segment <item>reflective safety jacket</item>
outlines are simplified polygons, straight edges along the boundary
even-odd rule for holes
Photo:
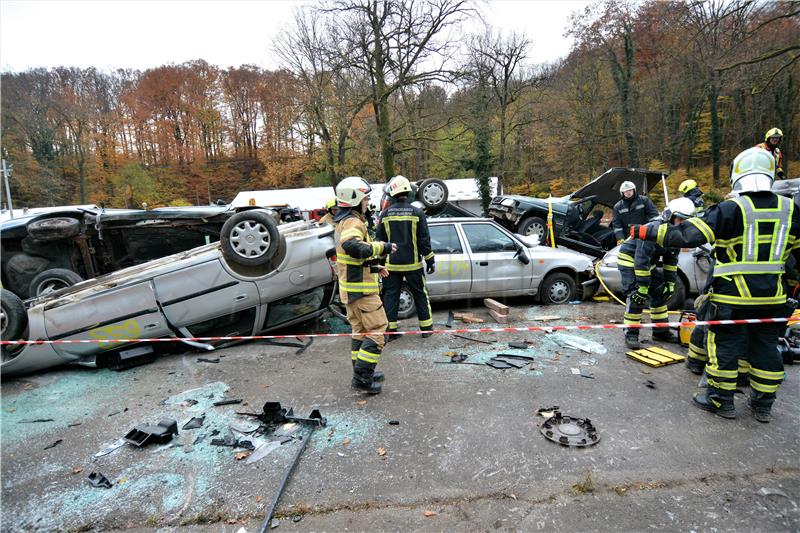
[[[782,153],[779,147],[776,146],[774,147],[767,142],[763,142],[755,146],[761,148],[768,151],[772,154],[775,159],[776,163],[776,173],[775,175],[776,179],[784,179],[784,172],[782,168]]]
[[[654,242],[628,239],[620,247],[618,255],[618,267],[625,267],[634,269],[637,286],[650,286],[651,272],[659,266],[663,267],[664,283],[675,282],[677,277],[678,249],[662,247]]]
[[[397,244],[397,250],[388,257],[385,267],[390,271],[414,271],[423,268],[422,258],[428,265],[435,263],[434,254],[431,247],[430,236],[425,215],[421,209],[410,204],[406,199],[400,198],[381,213],[376,231],[376,239]]]
[[[693,247],[713,242],[716,261],[711,274],[712,279],[709,297],[711,301],[734,306],[765,306],[785,304],[787,287],[785,277],[786,263],[792,253],[800,252],[800,215],[792,200],[769,192],[753,192],[723,202],[709,209],[705,219],[692,218],[677,226],[647,226],[646,238],[666,246]]]
[[[326,213],[319,221],[319,225],[322,225],[327,224],[335,227],[336,223],[334,221],[334,216],[330,213]]]
[[[614,229],[615,237],[618,241],[625,238],[629,235],[629,226],[637,224],[645,224],[659,216],[659,213],[652,201],[645,196],[638,195],[630,199],[623,198],[614,205],[612,225]]]
[[[343,304],[351,303],[366,295],[379,293],[378,267],[379,258],[387,254],[386,243],[374,242],[370,239],[364,219],[350,209],[341,208],[334,218],[336,224],[335,237],[337,257],[337,269],[340,298]]]

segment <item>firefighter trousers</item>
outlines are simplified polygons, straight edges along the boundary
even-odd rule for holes
[[[345,305],[347,313],[347,318],[354,334],[360,334],[352,336],[351,347],[351,357],[353,361],[360,360],[374,365],[378,363],[385,343],[384,336],[388,324],[382,301],[378,294],[369,294]]]
[[[668,321],[668,311],[666,301],[663,294],[664,281],[662,272],[658,269],[652,269],[651,274],[649,292],[649,304],[651,321],[655,323]],[[631,294],[637,290],[636,276],[633,268],[620,266],[619,270],[621,275],[624,293],[627,297],[626,308],[623,319],[624,324],[640,324],[645,305],[636,303],[631,298]],[[626,335],[633,335],[638,337],[639,328],[625,329]]]
[[[702,371],[708,361],[707,342],[708,326],[696,326],[692,331],[690,338],[688,350],[688,363],[690,367],[695,367]],[[746,354],[738,358],[738,379],[741,385],[746,385],[746,380],[750,370],[750,365]],[[697,311],[696,318],[701,321],[708,320],[707,314],[707,310],[711,309],[710,302],[704,305],[702,310]]]
[[[423,269],[405,272],[399,271],[390,271],[389,276],[383,279],[383,299],[389,324],[389,330],[397,330],[397,320],[402,286],[404,280],[413,297],[421,330],[432,330],[432,315],[426,285],[426,281]]]
[[[735,391],[740,358],[749,361],[749,375],[750,385],[753,391],[774,395],[784,378],[783,360],[777,349],[778,339],[784,325],[769,323],[756,324],[728,325],[712,325],[708,327],[707,344],[708,361],[706,368],[709,386],[715,389],[720,396],[732,397]],[[711,302],[708,316],[708,320],[729,320],[786,317],[786,306],[752,307],[737,307]]]

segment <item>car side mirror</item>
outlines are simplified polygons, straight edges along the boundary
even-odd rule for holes
[[[520,245],[516,243],[517,251],[515,255],[515,256],[522,264],[526,265],[530,263],[530,259],[525,252],[524,248]]]

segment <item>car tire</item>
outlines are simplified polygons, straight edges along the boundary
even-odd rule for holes
[[[687,296],[687,287],[681,275],[679,274],[676,281],[675,289],[674,293],[667,302],[668,310],[681,310],[686,302]]]
[[[26,228],[29,235],[38,241],[45,242],[49,242],[74,237],[80,233],[80,221],[74,218],[68,217],[57,217],[31,221],[27,224]]]
[[[55,268],[46,270],[36,275],[31,281],[29,289],[29,294],[31,298],[40,297],[83,281],[83,278],[72,270],[60,268]]]
[[[272,216],[262,210],[249,210],[235,214],[224,223],[220,235],[220,241],[222,253],[228,260],[244,266],[258,266],[268,263],[278,251],[280,244],[280,238],[277,225]]]
[[[419,186],[416,197],[426,208],[433,211],[443,208],[447,201],[449,196],[449,192],[447,186],[443,180],[434,178],[430,178],[422,181]]]
[[[27,314],[23,302],[17,295],[6,289],[0,287],[0,306],[2,313],[0,316],[0,337],[3,340],[13,340],[19,338],[23,333],[27,325]]]
[[[403,284],[401,288],[398,305],[398,310],[397,319],[409,319],[416,315],[416,307],[413,295],[407,285]]]
[[[525,217],[520,223],[518,227],[517,233],[522,235],[529,236],[535,235],[539,237],[539,243],[542,244],[546,241],[546,224],[544,220],[538,217]]]
[[[547,275],[541,283],[539,291],[539,298],[542,304],[564,304],[577,299],[577,285],[574,278],[570,275],[563,272],[556,272]]]

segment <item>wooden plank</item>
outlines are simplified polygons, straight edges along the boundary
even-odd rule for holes
[[[491,310],[494,310],[497,314],[502,315],[508,315],[510,308],[507,306],[493,299],[489,298],[485,298],[483,301],[485,306]]]
[[[504,324],[508,323],[508,315],[505,315],[498,312],[490,308],[489,307],[488,312],[494,320],[495,322]]]
[[[635,352],[627,352],[626,354],[628,357],[645,364],[652,367],[657,367],[664,366],[664,364],[647,358]]]

